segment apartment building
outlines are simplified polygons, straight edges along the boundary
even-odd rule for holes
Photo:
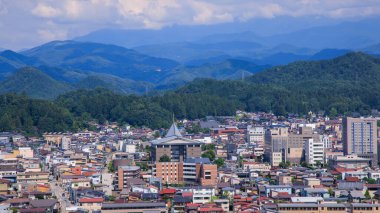
[[[127,187],[127,179],[130,178],[138,178],[140,175],[141,168],[138,166],[119,166],[115,176],[115,182],[116,182],[119,189],[122,189]]]
[[[322,164],[323,164],[324,160],[324,142],[319,140],[317,141],[316,141],[312,138],[308,139],[307,138],[306,142],[304,146],[305,152],[305,161],[309,164],[314,165],[318,162]]]

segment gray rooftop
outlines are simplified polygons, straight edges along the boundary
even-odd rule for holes
[[[167,133],[165,137],[169,137],[173,136],[182,137],[182,135],[179,130],[176,124],[175,125],[174,121]]]
[[[102,204],[102,209],[106,209],[121,208],[127,209],[128,208],[166,208],[166,204],[162,202],[153,202],[155,203],[149,202],[137,202],[133,203],[106,203]]]
[[[185,163],[196,163],[209,164],[211,163],[209,159],[210,158],[187,158],[186,160],[185,158]]]

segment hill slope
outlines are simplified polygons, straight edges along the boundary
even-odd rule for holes
[[[37,58],[45,64],[69,70],[78,70],[88,72],[92,72],[109,74],[133,80],[154,81],[161,72],[168,72],[179,64],[174,61],[166,59],[153,57],[142,54],[135,51],[118,46],[96,43],[68,41],[54,41],[23,52],[24,55]]]
[[[303,62],[297,62],[284,66],[275,67],[255,74],[244,82],[238,81],[223,81],[205,80],[192,83],[178,90],[178,94],[190,93],[214,95],[235,100],[245,104],[245,110],[256,111],[273,111],[279,114],[284,114],[288,112],[299,113],[306,113],[310,110],[324,110],[328,112],[336,112],[345,113],[358,111],[364,114],[369,113],[370,109],[380,109],[380,59],[363,53],[350,53],[343,56],[330,60]]]
[[[33,68],[27,67],[28,68],[23,68],[19,70],[13,75],[8,78],[0,84],[0,93],[7,93],[11,92],[18,93],[24,93],[31,97],[36,98],[52,99],[61,94],[73,89],[72,87],[54,80],[50,77],[41,71]]]

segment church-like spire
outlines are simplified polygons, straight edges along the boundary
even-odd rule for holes
[[[182,137],[182,135],[179,130],[175,122],[174,113],[173,116],[173,123],[167,133],[165,137],[169,137],[173,136]]]

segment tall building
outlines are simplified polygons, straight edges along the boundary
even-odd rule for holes
[[[312,139],[314,143],[319,143],[320,139],[320,135],[316,133],[314,133],[312,127],[304,126],[303,127],[299,127],[297,132],[293,132],[289,134],[286,152],[285,151],[286,160],[290,161],[293,164],[300,164],[302,159],[306,154],[304,149],[305,145],[305,143],[311,139]],[[323,162],[322,160],[321,163]]]
[[[151,158],[152,162],[158,162],[162,156],[167,155],[171,160],[171,162],[183,162],[185,159],[195,157],[201,157],[201,145],[205,143],[193,140],[183,137],[174,122],[168,132],[164,138],[155,140],[151,142],[151,147],[152,149],[151,154]]]
[[[277,166],[283,161],[285,161],[285,156],[284,152],[286,151],[288,139],[288,128],[286,127],[273,127],[275,128],[268,129],[266,130],[265,135],[265,146],[264,155],[266,159],[270,161],[272,166]]]
[[[352,118],[348,117],[343,119],[343,149],[345,155],[349,155],[353,153],[358,155],[359,157],[371,159],[371,166],[377,166],[378,159],[377,144],[377,120],[374,118]]]
[[[306,140],[305,147],[305,161],[309,164],[314,165],[318,162],[320,162],[322,165],[324,162],[324,142],[320,141],[321,140],[316,141],[315,142],[313,138]]]

